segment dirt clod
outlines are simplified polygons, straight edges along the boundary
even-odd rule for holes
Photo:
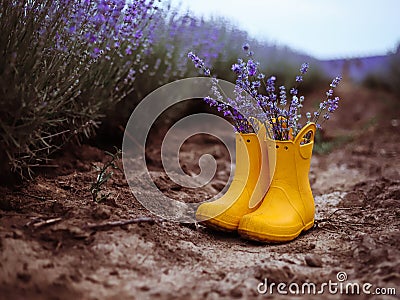
[[[93,213],[93,218],[98,220],[102,220],[109,219],[111,215],[111,210],[103,206],[97,206]]]
[[[322,260],[319,256],[315,255],[308,255],[310,254],[306,255],[304,259],[305,259],[306,264],[311,267],[315,267],[319,268],[322,267]]]
[[[23,282],[26,283],[30,281],[31,279],[31,274],[27,273],[17,273],[17,278]]]

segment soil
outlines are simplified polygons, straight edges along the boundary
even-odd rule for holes
[[[50,170],[39,170],[35,178],[15,186],[0,187],[0,299],[232,299],[275,298],[293,299],[293,295],[262,294],[257,291],[258,285],[266,279],[271,283],[299,284],[306,282],[321,284],[329,281],[338,282],[337,273],[346,272],[347,282],[372,283],[371,293],[377,288],[397,288],[395,296],[359,295],[356,299],[397,299],[400,293],[400,142],[399,99],[385,92],[367,90],[345,83],[340,90],[344,105],[327,125],[325,139],[313,155],[310,178],[316,205],[316,226],[290,243],[280,244],[264,244],[247,241],[236,234],[220,233],[197,224],[179,223],[163,220],[151,214],[134,198],[122,173],[117,171],[105,185],[107,199],[98,203],[93,201],[89,188],[98,174],[91,164],[100,166],[110,158],[102,150],[88,145],[72,146],[53,161],[60,167]],[[160,189],[169,196],[185,201],[201,201],[218,193],[226,184],[230,175],[230,158],[226,149],[214,138],[200,135],[188,139],[181,149],[180,160],[184,170],[189,174],[198,174],[198,157],[205,152],[214,155],[218,164],[217,174],[209,185],[197,190],[174,185],[162,170],[157,143],[150,143],[147,158],[152,177]],[[317,298],[344,299],[350,295],[330,294],[326,291]]]

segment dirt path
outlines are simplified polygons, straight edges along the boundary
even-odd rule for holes
[[[330,154],[314,154],[310,175],[317,208],[317,226],[291,243],[272,245],[265,245],[247,241],[234,234],[222,234],[199,226],[160,221],[146,210],[134,199],[122,174],[116,174],[106,187],[111,194],[108,201],[98,204],[94,203],[88,190],[97,173],[89,166],[91,162],[100,163],[106,159],[100,150],[87,146],[71,150],[57,161],[61,166],[57,174],[40,175],[33,181],[13,189],[6,187],[0,188],[0,299],[197,299],[268,298],[278,297],[277,289],[270,295],[261,295],[257,290],[258,285],[266,279],[271,283],[301,284],[305,282],[320,284],[330,281],[339,282],[336,277],[339,272],[347,273],[347,282],[372,284],[371,293],[376,287],[397,288],[397,296],[362,296],[358,299],[394,299],[400,295],[400,161],[399,127],[389,117],[357,136],[351,141],[336,147]],[[173,196],[190,199],[213,195],[229,177],[229,163],[226,150],[211,139],[205,143],[202,137],[192,139],[182,148],[181,159],[188,169],[197,169],[194,157],[205,152],[214,154],[221,168],[212,184],[196,192],[183,188],[170,189],[170,184],[157,163],[157,151],[148,155],[153,162],[152,175],[160,188]],[[91,228],[87,225],[118,220],[126,220],[144,216],[151,217],[156,221],[112,227]],[[344,295],[330,295],[326,289],[323,298],[342,299]],[[293,295],[278,295],[293,300]]]

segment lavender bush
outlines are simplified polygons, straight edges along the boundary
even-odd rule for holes
[[[154,15],[157,9],[153,0],[133,0],[126,5],[124,0],[82,0],[78,1],[58,0],[0,0],[0,153],[3,165],[0,169],[17,171],[23,175],[33,167],[46,163],[49,155],[73,137],[89,136],[95,127],[103,109],[118,101],[133,89],[133,83],[137,74],[148,68],[142,59],[152,44],[150,32],[155,29]]]
[[[368,74],[364,79],[362,83],[365,86],[372,89],[380,89],[389,91],[393,93],[398,96],[400,95],[400,45],[399,43],[396,50],[394,53],[388,54],[388,59],[383,65],[382,70],[376,70]]]
[[[248,120],[250,116],[256,118],[266,125],[268,137],[275,140],[287,140],[294,139],[303,126],[300,121],[302,116],[301,111],[305,98],[304,96],[300,96],[298,88],[309,68],[308,63],[303,63],[295,79],[295,83],[294,87],[290,89],[288,95],[286,87],[282,85],[277,89],[275,76],[266,77],[259,69],[259,62],[253,58],[254,53],[250,48],[249,44],[246,43],[242,49],[248,54],[246,59],[239,58],[237,62],[231,66],[231,70],[236,74],[235,93],[235,99],[224,99],[218,86],[218,80],[213,78],[212,96],[205,97],[204,101],[211,106],[215,106],[218,111],[222,111],[224,115],[232,119],[236,131],[243,133],[248,133],[253,132],[254,128]],[[306,124],[312,122],[316,123],[318,129],[322,128],[321,123],[330,118],[330,116],[338,107],[340,98],[334,95],[334,90],[340,82],[341,77],[336,77],[332,82],[329,89],[326,93],[326,99],[320,103],[318,110],[312,114],[309,112],[306,113]],[[188,52],[188,57],[194,64],[196,68],[200,69],[205,76],[211,76],[210,69],[207,68],[205,62],[192,52]],[[251,109],[257,104],[262,109],[261,113]],[[319,121],[321,114],[323,117],[323,121]],[[250,95],[251,99],[247,96]]]
[[[196,75],[191,66],[187,60],[187,54],[191,49],[195,51],[204,59],[207,64],[215,66],[221,65],[224,67],[216,68],[225,72],[224,68],[228,62],[230,57],[236,56],[240,53],[229,51],[230,47],[228,47],[232,41],[238,38],[244,39],[248,35],[243,31],[233,28],[224,19],[218,19],[207,21],[191,16],[190,12],[183,14],[172,8],[165,8],[158,10],[156,15],[157,25],[152,34],[153,43],[150,54],[146,56],[143,60],[148,66],[146,77],[139,78],[135,83],[135,90],[139,99],[143,98],[146,94],[152,91],[158,87],[178,79],[190,77]]]
[[[187,59],[187,54],[189,50],[193,49],[204,58],[207,64],[214,66],[213,72],[228,80],[233,80],[231,72],[225,70],[242,51],[229,47],[238,39],[242,40],[248,38],[247,33],[236,28],[223,19],[217,19],[205,20],[193,17],[191,12],[181,13],[172,7],[161,6],[154,15],[157,24],[151,34],[152,47],[148,49],[147,54],[142,58],[142,62],[148,67],[144,73],[136,78],[134,84],[134,91],[115,107],[107,113],[107,117],[103,122],[101,130],[102,135],[115,138],[116,128],[121,128],[128,119],[135,106],[148,94],[163,85],[178,79],[196,76],[197,73]],[[199,109],[198,105],[193,107],[193,102],[187,101],[176,106],[163,115],[163,123]]]

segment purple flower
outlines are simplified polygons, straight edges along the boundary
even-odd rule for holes
[[[299,101],[297,96],[293,96],[292,99],[291,104],[290,102],[289,113],[289,117],[292,118],[293,118],[297,111],[298,107]]]
[[[209,69],[205,67],[205,64],[203,60],[201,59],[196,55],[192,52],[189,52],[188,54],[188,58],[191,59],[194,64],[196,68],[202,69],[202,70],[206,76],[210,76],[210,74],[211,74]]]
[[[104,15],[102,14],[98,14],[94,16],[93,20],[96,25],[99,26],[103,25],[106,21],[106,19]]]
[[[70,34],[74,34],[76,31],[76,25],[71,25],[69,28],[69,32]]]
[[[242,72],[242,68],[241,65],[237,64],[233,64],[231,69],[237,74],[240,74]]]
[[[208,96],[202,99],[206,102],[205,103],[209,104],[210,107],[215,106],[217,105],[217,101],[214,99]]]
[[[275,76],[271,76],[268,80],[268,82],[266,83],[274,85],[276,80],[276,77]]]
[[[305,73],[307,73],[307,72],[309,68],[309,64],[308,63],[304,63],[301,65],[300,72],[303,76]]]
[[[244,51],[248,51],[250,49],[250,45],[247,43],[245,43],[245,45],[244,43],[242,47]]]
[[[143,32],[140,30],[138,30],[135,34],[135,39],[141,39],[143,36]]]
[[[328,111],[329,113],[333,113],[338,107],[338,105],[340,98],[338,97],[333,98],[335,99],[329,99],[327,100],[328,106]]]
[[[265,78],[265,75],[263,73],[259,73],[257,77],[260,81],[261,80]]]
[[[133,16],[131,15],[126,15],[124,18],[124,23],[129,24],[133,23]]]
[[[268,98],[266,96],[262,95],[258,94],[260,95],[257,95],[256,100],[257,98],[257,102],[259,106],[263,107],[267,106],[267,100]]]
[[[229,110],[225,110],[223,113],[224,116],[231,116],[232,114]]]
[[[274,92],[275,92],[275,85],[276,77],[274,76],[272,76],[268,78],[266,84],[266,90],[268,94],[269,98],[272,102],[276,101],[277,96],[276,95]]]
[[[92,44],[96,42],[97,38],[96,37],[93,33],[87,33],[85,36],[85,37],[89,42],[90,43]]]
[[[280,91],[280,105],[285,106],[286,106],[287,103],[286,96],[287,98],[286,93],[285,86],[281,86],[279,87]]]
[[[260,81],[255,81],[253,82],[252,83],[252,88],[256,89],[260,87],[261,85]]]
[[[342,78],[341,76],[337,76],[337,77],[333,79],[332,83],[330,85],[331,89],[332,88],[338,87],[337,86],[342,79]]]
[[[257,72],[257,65],[254,61],[250,59],[247,63],[247,69],[249,76],[255,76]]]
[[[106,14],[110,9],[109,4],[108,6],[107,1],[103,1],[105,0],[101,1],[100,2],[97,7],[98,11],[101,13]]]

